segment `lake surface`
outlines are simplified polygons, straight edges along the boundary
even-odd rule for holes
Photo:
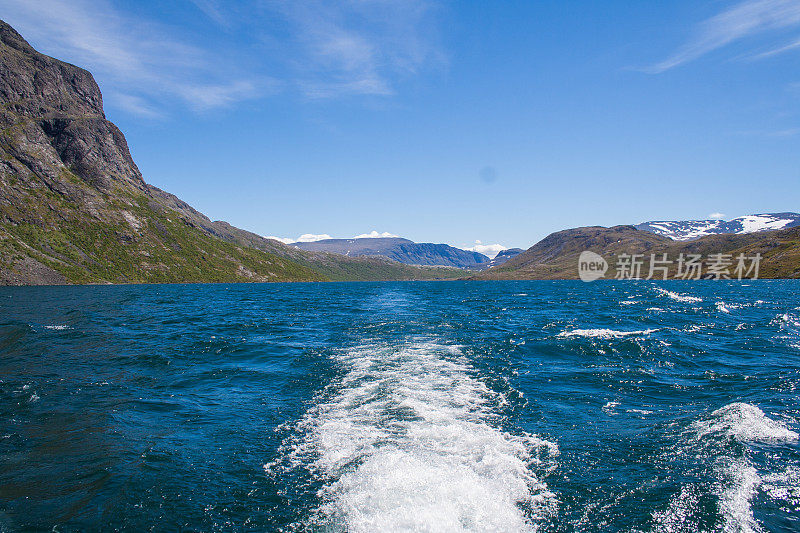
[[[539,282],[474,282],[38,287],[0,289],[0,531],[56,530],[201,531],[800,531],[800,282]]]

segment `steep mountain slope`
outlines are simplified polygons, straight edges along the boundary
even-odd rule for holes
[[[36,52],[14,29],[0,20],[0,284],[14,284],[259,281],[309,281],[331,279],[416,279],[459,275],[454,271],[418,269],[387,261],[349,259],[327,254],[307,254],[220,222],[213,222],[174,196],[146,184],[131,157],[123,134],[105,117],[100,90],[89,72]]]
[[[680,254],[700,254],[705,258],[714,253],[751,256],[756,253],[762,254],[759,278],[800,278],[800,226],[787,229],[738,235],[734,234],[711,235],[684,242],[680,242],[629,226],[617,226],[612,228],[589,227],[566,230],[550,235],[523,253],[499,266],[475,275],[473,279],[578,279],[578,258],[582,251],[589,250],[601,255],[609,264],[609,271],[605,277],[613,279],[619,254],[643,254],[642,276],[646,276],[649,271],[650,253],[660,257],[666,252],[668,259],[676,260]],[[677,265],[673,264],[668,273],[674,277]]]
[[[743,234],[787,228],[800,226],[800,214],[791,212],[752,215],[736,218],[729,221],[719,220],[665,221],[656,221],[644,222],[635,226],[638,229],[665,236],[675,240],[688,240],[707,235],[718,234]]]
[[[382,256],[405,264],[435,266],[445,266],[474,269],[484,267],[489,261],[488,257],[477,252],[467,251],[444,244],[418,243],[402,238],[359,238],[357,239],[327,239],[318,241],[293,243],[292,246],[309,251],[337,253],[348,256]]]

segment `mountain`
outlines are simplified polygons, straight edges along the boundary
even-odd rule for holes
[[[515,257],[525,250],[518,248],[512,248],[500,251],[488,264],[489,268],[500,265]]]
[[[485,268],[490,261],[488,257],[477,252],[463,250],[445,244],[417,243],[407,239],[395,237],[384,238],[328,239],[311,242],[294,242],[292,246],[308,251],[336,253],[347,256],[382,256],[402,263],[411,265],[444,266],[473,269]]]
[[[124,135],[104,114],[101,92],[90,72],[36,52],[10,25],[0,21],[0,272],[0,284],[279,281],[423,279],[460,276],[461,270],[434,268],[418,268],[381,258],[348,258],[332,254],[304,252],[218,221],[214,222],[178,198],[146,183],[131,157]]]
[[[736,218],[729,221],[719,220],[664,221],[656,221],[644,222],[635,226],[638,229],[647,231],[679,241],[694,239],[706,235],[731,233],[732,234],[743,234],[787,228],[800,226],[800,214],[791,212],[752,215]]]
[[[643,254],[643,276],[647,276],[651,254],[661,257],[666,253],[668,259],[677,259],[680,254],[699,254],[706,258],[711,254],[720,253],[736,256],[741,253],[749,257],[757,253],[762,255],[759,278],[800,278],[800,227],[744,234],[726,234],[710,235],[682,242],[629,226],[601,227],[597,226],[571,229],[553,233],[524,252],[498,266],[474,275],[472,279],[578,279],[578,259],[582,251],[592,251],[600,255],[608,262],[610,271],[604,277],[613,279],[619,254]],[[669,269],[670,277],[675,275],[676,264]]]

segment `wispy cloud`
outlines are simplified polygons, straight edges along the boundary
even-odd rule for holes
[[[699,24],[690,40],[671,56],[645,70],[652,73],[661,73],[698,58],[708,53],[745,38],[773,31],[790,28],[800,25],[800,0],[747,0]]]
[[[785,44],[777,48],[751,56],[749,59],[753,60],[757,60],[764,59],[776,56],[793,50],[800,49],[800,38],[788,44]]]
[[[216,0],[189,0],[210,19],[221,26],[227,29],[231,28],[231,20],[226,16],[223,8]]]
[[[725,218],[725,214],[723,213],[717,212],[713,212],[708,215],[709,220],[710,219],[717,220],[721,220]]]
[[[174,37],[175,31],[158,23],[125,15],[105,0],[36,0],[0,0],[3,17],[44,52],[75,63],[92,71],[102,83],[109,101],[130,112],[152,118],[160,116],[166,99],[177,98],[191,108],[201,111],[223,106],[258,95],[270,85],[267,80],[254,78],[238,79],[231,71],[214,66],[221,64],[209,51]]]
[[[794,127],[771,130],[755,130],[739,131],[735,133],[736,135],[752,137],[781,138],[793,137],[800,134],[800,128]]]
[[[436,45],[434,20],[435,2],[427,0],[322,0],[282,1],[262,2],[266,12],[285,18],[291,29],[291,40],[296,46],[296,86],[309,97],[326,98],[347,95],[392,95],[395,91],[395,81],[418,72],[424,65],[442,63],[443,56]]]
[[[399,81],[441,57],[433,37],[433,0],[248,0],[236,3],[213,0],[189,0],[211,23],[208,32],[196,33],[178,21],[174,25],[132,14],[110,0],[0,0],[0,14],[41,51],[89,69],[98,79],[109,103],[132,113],[151,118],[163,116],[175,100],[196,111],[206,111],[284,91],[292,91],[316,99],[353,95],[393,95]]]

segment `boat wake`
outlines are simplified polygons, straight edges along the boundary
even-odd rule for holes
[[[345,375],[323,391],[312,409],[299,421],[281,448],[279,461],[264,466],[268,474],[280,475],[281,469],[306,468],[321,487],[317,493],[319,506],[296,527],[351,532],[402,530],[427,531],[535,531],[539,523],[557,512],[558,501],[542,479],[556,466],[557,445],[530,434],[512,434],[501,429],[501,410],[506,398],[488,388],[461,353],[460,348],[429,342],[417,342],[402,346],[364,345],[343,351],[336,357],[345,369]]]
[[[727,532],[747,533],[764,531],[753,512],[753,500],[761,494],[794,509],[800,503],[797,468],[791,465],[775,472],[766,474],[761,472],[752,458],[753,447],[757,446],[762,452],[772,447],[795,444],[798,440],[798,433],[788,428],[784,423],[771,419],[758,406],[738,402],[729,404],[694,422],[689,429],[689,444],[684,453],[691,454],[710,464],[713,482],[709,489],[715,499],[720,521],[715,529]],[[703,529],[694,515],[702,507],[701,501],[706,490],[694,484],[689,484],[673,497],[667,510],[654,513],[655,531],[683,531]]]

